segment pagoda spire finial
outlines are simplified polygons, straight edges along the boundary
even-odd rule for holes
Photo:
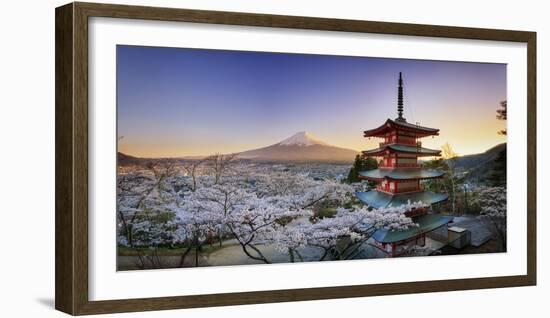
[[[403,73],[399,72],[398,91],[398,98],[397,102],[398,106],[397,108],[398,112],[398,118],[396,118],[396,121],[399,121],[406,122],[406,120],[403,116],[403,83],[402,74]]]

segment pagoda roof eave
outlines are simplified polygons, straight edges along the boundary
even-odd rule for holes
[[[444,226],[453,221],[454,216],[450,216],[435,214],[426,214],[413,218],[413,222],[419,226],[411,227],[406,230],[398,230],[380,229],[375,232],[372,237],[377,241],[381,243],[395,243],[405,241],[409,239],[423,234]]]
[[[375,190],[364,192],[356,192],[356,197],[364,203],[369,206],[376,209],[380,208],[401,206],[410,202],[412,203],[421,201],[426,204],[430,205],[444,201],[448,199],[448,194],[444,193],[436,193],[428,191],[422,191],[410,193],[398,194],[390,194]]]
[[[364,171],[359,172],[359,177],[369,180],[380,180],[386,178],[396,180],[430,179],[439,178],[444,176],[445,172],[437,170],[432,169],[412,168],[395,168],[391,169],[376,169]]]
[[[408,123],[405,121],[398,121],[387,119],[385,123],[378,127],[373,129],[364,131],[364,137],[381,137],[390,130],[395,130],[397,129],[409,131],[416,133],[418,136],[416,137],[422,137],[439,134],[439,129],[431,128]]]
[[[381,147],[370,150],[362,151],[363,154],[367,156],[377,156],[384,155],[386,150],[390,150],[390,152],[395,153],[412,153],[418,156],[439,156],[441,152],[440,150],[437,150],[414,146],[397,144],[388,144]]]

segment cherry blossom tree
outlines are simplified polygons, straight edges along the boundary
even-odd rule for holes
[[[222,246],[222,240],[229,232],[227,225],[227,220],[228,216],[244,206],[247,199],[249,199],[252,195],[231,183],[222,184],[214,184],[210,186],[200,188],[196,191],[187,195],[184,211],[196,211],[201,213],[196,217],[202,217],[208,220],[211,224],[210,228],[215,230],[216,234],[208,237],[212,240],[215,235],[218,241],[220,246]]]
[[[207,166],[211,171],[214,176],[215,180],[215,184],[218,184],[221,180],[222,176],[230,169],[231,165],[235,160],[237,158],[237,154],[223,154],[217,153],[210,156],[205,159],[205,162]]]
[[[355,190],[352,186],[333,180],[316,180],[305,174],[276,171],[251,172],[238,166],[228,169],[224,168],[190,176],[193,167],[166,165],[150,166],[120,173],[118,179],[118,215],[119,223],[118,240],[120,245],[131,247],[137,251],[142,268],[159,268],[164,267],[157,252],[160,246],[183,247],[180,257],[179,266],[188,266],[187,259],[191,251],[195,252],[194,266],[199,266],[199,255],[204,244],[218,241],[221,246],[223,240],[232,239],[239,244],[243,253],[251,259],[266,263],[272,263],[271,255],[266,255],[264,248],[272,245],[291,262],[304,261],[300,251],[306,248],[314,248],[320,251],[318,260],[341,260],[354,258],[376,230],[383,228],[391,230],[403,230],[416,225],[404,214],[407,210],[426,206],[421,203],[411,203],[397,208],[371,209],[352,205]],[[318,217],[317,210],[328,207],[336,211],[331,217]],[[151,253],[141,253],[143,247],[148,247]]]
[[[180,258],[179,267],[184,266],[186,257],[193,248],[195,251],[195,266],[199,266],[199,254],[202,247],[205,243],[211,241],[219,232],[220,228],[223,223],[223,216],[217,211],[212,209],[204,208],[204,204],[193,197],[180,204],[176,209],[177,222],[179,226],[176,230],[178,240],[187,246]]]
[[[277,232],[287,224],[297,218],[304,216],[307,212],[303,210],[292,210],[286,208],[283,200],[270,200],[265,198],[249,197],[245,204],[240,207],[227,216],[226,223],[231,233],[241,246],[244,253],[250,258],[267,263],[272,263],[261,251],[258,245],[264,245],[272,243],[271,238],[275,236]]]
[[[478,192],[477,202],[481,208],[479,219],[487,225],[487,226],[495,236],[501,250],[506,251],[507,233],[506,227],[507,221],[507,192],[505,187],[481,187]]]
[[[160,245],[172,245],[180,239],[174,234],[179,226],[176,220],[176,199],[178,195],[174,190],[173,182],[176,171],[172,166],[156,166],[150,165],[143,169],[129,173],[120,173],[117,180],[117,197],[118,241],[120,245],[127,246],[135,250],[142,268],[149,267],[155,268],[163,266],[157,252]],[[142,253],[142,247],[147,247],[151,253]]]
[[[299,247],[312,246],[322,249],[323,253],[319,261],[327,259],[338,260],[353,259],[359,254],[364,243],[368,241],[377,229],[400,230],[405,230],[416,225],[410,218],[406,217],[404,213],[410,210],[427,206],[420,202],[392,208],[369,209],[365,207],[354,207],[350,209],[339,208],[335,216],[313,221],[302,219],[288,225],[273,238],[281,251],[288,250],[293,261],[292,253],[296,252]]]
[[[191,178],[191,182],[190,187],[191,191],[196,191],[197,187],[197,180],[198,176],[201,171],[201,168],[204,163],[204,160],[191,160],[183,164],[183,168],[186,174]]]

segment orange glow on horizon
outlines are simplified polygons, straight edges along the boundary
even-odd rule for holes
[[[507,137],[496,133],[506,127],[504,122],[496,120],[489,121],[484,125],[475,124],[470,127],[463,125],[450,126],[440,125],[440,136],[428,137],[419,139],[424,147],[434,149],[439,149],[448,142],[459,156],[482,153],[497,145],[507,141]],[[121,140],[118,150],[123,153],[137,157],[150,158],[160,158],[198,156],[205,156],[215,153],[233,153],[270,146],[295,133],[289,132],[288,136],[281,136],[279,140],[272,140],[264,143],[258,142],[244,142],[220,143],[216,142],[192,143],[186,145],[183,138],[181,143],[174,142],[168,143],[132,143]],[[373,138],[367,139],[362,136],[362,130],[354,136],[342,136],[338,135],[322,137],[318,135],[322,140],[334,146],[351,149],[358,151],[377,148],[380,138]]]

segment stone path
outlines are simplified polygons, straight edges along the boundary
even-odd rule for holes
[[[243,251],[241,245],[236,244],[230,245],[224,243],[225,247],[211,253],[205,260],[208,265],[216,266],[223,265],[257,264],[263,264],[264,262],[249,258]],[[257,247],[271,263],[285,263],[290,262],[289,257],[286,253],[282,253],[276,249],[274,245],[262,245]],[[311,261],[319,259],[322,255],[322,252],[319,248],[307,247],[297,250],[305,261]]]
[[[238,244],[236,240],[228,240],[223,242],[223,247],[209,254],[205,254],[199,255],[199,266],[225,266],[236,265],[259,264],[264,264],[264,262],[252,259],[243,252],[241,245]],[[290,263],[289,256],[285,253],[278,251],[274,245],[261,245],[257,247],[271,263]],[[365,243],[362,247],[361,251],[355,259],[380,258],[387,256],[377,248]],[[322,256],[323,252],[320,248],[312,247],[304,247],[297,250],[305,261],[316,261]],[[138,268],[138,258],[134,256],[118,256],[118,270],[129,270]],[[161,256],[163,267],[168,268],[179,267],[180,256]],[[195,267],[195,256],[192,251],[186,258],[185,267]],[[295,261],[299,261],[297,255]]]
[[[467,229],[471,232],[471,240],[470,244],[475,247],[479,247],[491,239],[493,235],[489,229],[475,216],[465,215],[466,216],[455,217],[452,226],[455,226]]]

